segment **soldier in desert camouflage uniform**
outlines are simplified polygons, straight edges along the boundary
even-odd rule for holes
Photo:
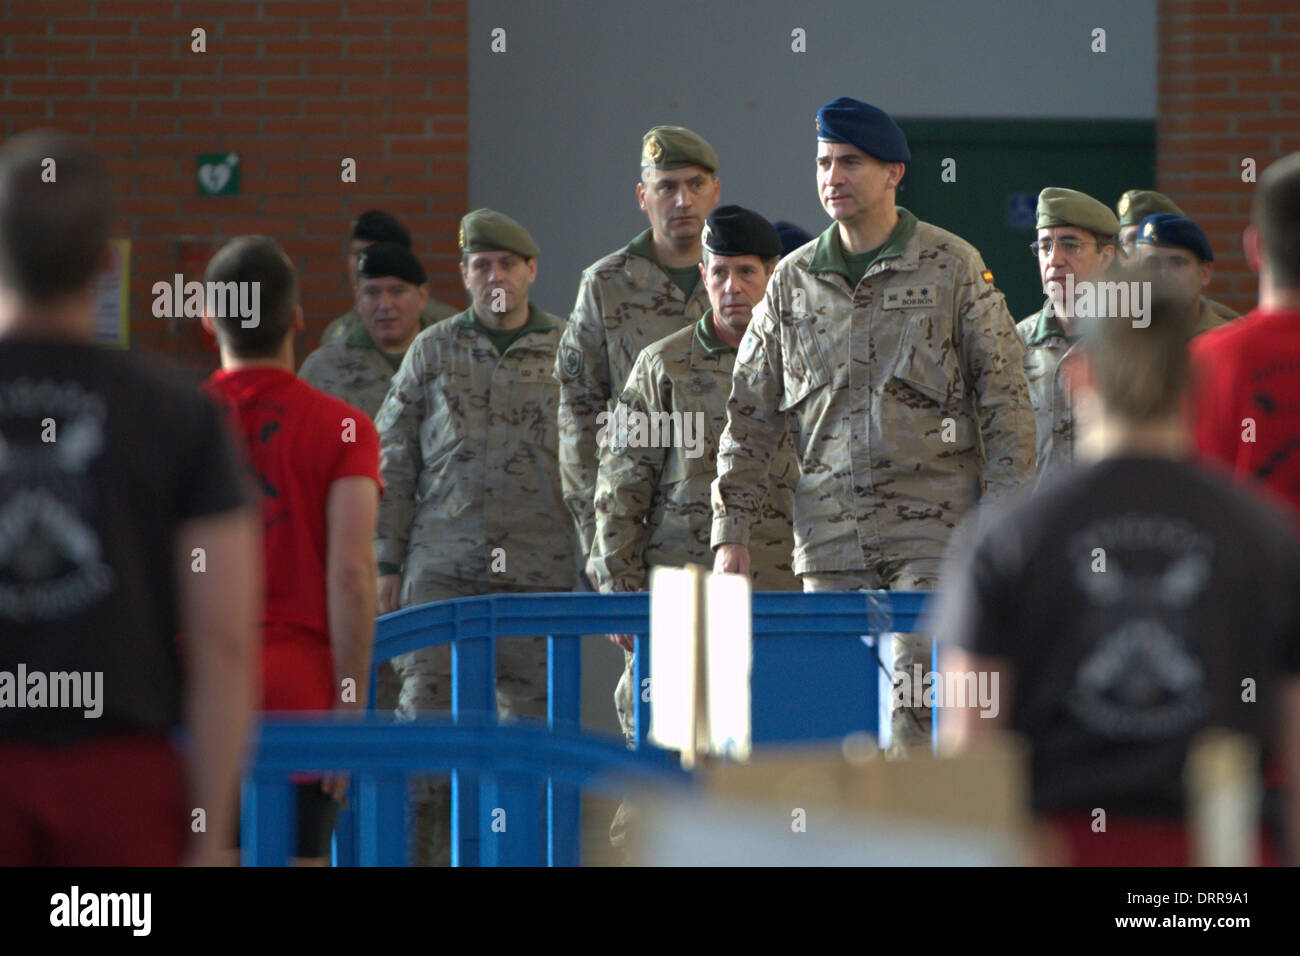
[[[1139,228],[1137,243],[1139,264],[1149,272],[1159,275],[1165,292],[1175,304],[1176,308],[1187,315],[1193,336],[1218,328],[1229,321],[1216,311],[1203,293],[1212,279],[1214,256],[1208,237],[1194,220],[1169,214],[1154,214],[1145,218]]]
[[[370,210],[360,215],[354,223],[350,237],[347,261],[350,287],[356,292],[360,253],[371,244],[379,242],[394,242],[411,251],[412,243],[410,234],[396,218],[380,210]],[[352,308],[329,323],[322,333],[319,344],[324,345],[343,341],[362,324],[361,314],[355,302]],[[422,328],[455,314],[456,309],[430,296],[424,302],[420,315]]]
[[[1120,226],[1117,258],[1121,265],[1127,267],[1138,264],[1137,245],[1138,227],[1146,217],[1160,213],[1166,213],[1179,217],[1186,217],[1181,209],[1168,197],[1155,190],[1127,190],[1118,200],[1116,211]],[[1240,317],[1238,313],[1225,305],[1202,295],[1202,303],[1226,321]]]
[[[410,345],[421,330],[421,311],[427,299],[427,278],[417,259],[409,250],[396,243],[374,243],[361,254],[358,267],[358,305],[363,321],[342,340],[319,347],[304,362],[298,374],[308,383],[357,407],[373,419],[390,387],[391,380]]]
[[[1041,309],[1017,323],[1017,332],[1025,345],[1024,368],[1035,415],[1037,474],[1042,477],[1074,461],[1074,418],[1067,387],[1060,365],[1078,338],[1073,308],[1065,309],[1066,279],[1072,274],[1077,296],[1085,283],[1104,281],[1115,257],[1119,221],[1104,204],[1086,194],[1070,189],[1049,186],[1039,193],[1037,212],[1037,237],[1034,246],[1046,299]]]
[[[385,488],[377,531],[381,612],[442,599],[488,593],[572,590],[577,574],[572,524],[564,509],[556,461],[558,384],[553,377],[555,355],[564,321],[531,304],[527,292],[536,277],[538,247],[521,225],[501,214],[483,208],[464,217],[461,229],[462,275],[475,303],[470,309],[421,333],[410,348],[377,417]],[[546,716],[546,650],[544,638],[510,638],[497,643],[497,696],[500,715]],[[446,646],[425,649],[393,659],[403,686],[398,710],[401,715],[450,706],[450,659]],[[450,856],[446,783],[432,788],[420,807],[419,861],[444,865]]]
[[[638,356],[614,414],[602,429],[596,498],[596,535],[589,565],[595,586],[603,592],[646,590],[652,565],[712,564],[710,487],[716,474],[717,442],[725,425],[735,351],[782,249],[776,229],[759,215],[737,206],[718,206],[707,220],[704,235],[705,260],[700,267],[712,306],[698,322],[646,347]],[[753,585],[756,590],[797,590],[800,585],[792,570],[792,504],[798,472],[788,435],[783,435],[774,460],[767,499],[751,536]],[[634,694],[630,635],[611,636],[625,651],[625,669],[614,696],[620,725],[630,744],[633,738]],[[678,416],[684,431],[672,430],[653,446],[635,433],[620,437],[616,429],[625,420],[644,423],[652,416]]]
[[[373,420],[390,386],[392,376],[421,327],[421,307],[427,304],[426,275],[418,260],[407,247],[397,243],[374,242],[359,255],[355,282],[362,321],[345,339],[317,348],[304,362],[298,374],[307,383],[351,404]],[[387,709],[397,706],[398,681],[389,661],[377,663],[376,706]]]
[[[744,573],[750,565],[748,546],[765,492],[773,449],[788,424],[802,472],[794,503],[794,567],[807,590],[926,589],[934,587],[945,544],[961,516],[981,497],[1014,493],[1034,475],[1034,425],[1021,363],[1023,349],[1004,301],[972,245],[894,205],[895,190],[910,156],[903,133],[886,113],[868,104],[842,97],[818,112],[818,186],[824,206],[835,221],[821,237],[790,254],[778,265],[738,351],[713,492],[715,571]],[[928,738],[928,710],[900,707],[891,723],[897,750],[922,746]],[[929,661],[928,640],[916,635],[896,635],[895,669]]]
[[[583,272],[577,299],[557,357],[556,374],[561,383],[560,426],[561,431],[560,466],[566,504],[577,525],[582,556],[590,555],[595,524],[593,504],[598,460],[596,417],[617,397],[639,352],[646,346],[697,321],[708,307],[707,293],[699,282],[700,236],[706,215],[716,206],[720,190],[717,156],[707,142],[691,131],[678,127],[665,126],[652,128],[643,137],[641,181],[637,185],[638,202],[652,225],[626,246],[594,263]]]

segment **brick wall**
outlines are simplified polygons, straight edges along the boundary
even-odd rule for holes
[[[1157,188],[1169,195],[1207,232],[1217,259],[1212,296],[1244,312],[1256,301],[1256,278],[1247,267],[1241,249],[1241,233],[1247,222],[1254,185],[1242,181],[1242,159],[1254,158],[1259,173],[1277,158],[1300,149],[1300,2],[1296,0],[1159,0]]]
[[[455,304],[465,300],[455,269],[457,225],[467,202],[467,13],[465,0],[222,0],[218,2],[172,2],[168,0],[0,0],[0,136],[40,126],[84,135],[109,161],[118,189],[119,234],[131,238],[131,333],[133,346],[167,354],[187,365],[208,370],[216,365],[191,319],[172,324],[152,315],[152,284],[190,270],[226,238],[255,231],[277,238],[298,266],[308,332],[298,340],[299,361],[316,343],[322,326],[351,305],[344,260],[350,218],[370,207],[381,207],[402,218],[431,277],[433,295]],[[200,197],[196,190],[196,156],[230,151],[241,155],[241,188],[238,197]],[[343,158],[357,160],[357,182],[341,182]],[[206,53],[191,52],[192,29],[206,30]]]

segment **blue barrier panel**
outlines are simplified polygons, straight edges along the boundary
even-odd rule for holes
[[[754,744],[835,739],[854,731],[866,731],[888,745],[892,643],[890,633],[916,632],[929,593],[872,591],[868,592],[762,592],[753,595],[754,665],[751,679]],[[579,636],[591,634],[628,633],[636,635],[634,665],[636,746],[643,746],[649,727],[649,597],[646,592],[612,593],[500,594],[447,600],[393,612],[378,619],[374,663],[426,646],[451,644],[453,661],[453,718],[494,713],[493,640],[515,636],[548,635],[548,723],[556,728],[579,721],[581,678]],[[554,781],[546,783],[549,860],[555,865],[573,865],[579,859],[577,794]],[[480,859],[479,787],[459,770],[453,778],[453,861]],[[356,863],[356,820],[350,811],[341,816],[336,851],[340,864]]]
[[[319,719],[268,718],[259,729],[254,761],[243,785],[245,812],[243,823],[245,864],[255,866],[283,865],[288,861],[297,825],[289,774],[335,772],[350,773],[360,823],[357,834],[358,858],[363,865],[394,865],[407,861],[403,806],[409,776],[456,770],[480,780],[480,804],[489,811],[474,825],[482,829],[479,859],[463,862],[484,865],[543,865],[548,858],[540,831],[545,809],[543,782],[549,779],[570,787],[619,794],[630,780],[670,789],[687,787],[690,779],[670,755],[658,750],[630,751],[616,738],[582,734],[571,728],[551,729],[526,721],[502,726],[466,717],[457,725],[436,717],[401,723],[380,715],[339,716]]]

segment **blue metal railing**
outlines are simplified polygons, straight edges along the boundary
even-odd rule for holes
[[[892,650],[888,634],[917,631],[929,593],[876,591],[872,592],[766,592],[753,595],[752,737],[754,744],[837,739],[857,730],[872,733],[884,746],[888,743]],[[650,596],[644,592],[613,594],[577,593],[488,595],[442,601],[394,612],[377,619],[374,664],[426,646],[450,644],[453,721],[490,724],[495,716],[495,640],[503,637],[548,636],[547,723],[554,733],[577,732],[581,711],[581,636],[626,633],[635,634],[636,742],[644,750],[650,714],[648,633]],[[481,793],[477,764],[449,764],[452,780],[452,865],[474,865],[483,858]],[[576,866],[580,858],[578,788],[560,779],[547,780],[547,863]],[[336,860],[343,865],[362,863],[359,814],[349,810],[341,815],[336,834]],[[369,700],[374,708],[377,671],[372,669]]]
[[[296,807],[290,775],[300,773],[346,772],[352,775],[349,792],[357,822],[357,863],[366,867],[407,864],[407,785],[410,775],[458,769],[475,774],[481,804],[491,810],[479,821],[478,866],[537,866],[547,861],[542,848],[543,785],[553,784],[618,793],[629,781],[670,789],[687,787],[690,778],[667,753],[650,748],[642,752],[629,751],[618,738],[582,734],[574,729],[550,729],[528,721],[502,726],[463,718],[459,725],[437,717],[398,723],[390,716],[358,715],[350,719],[323,720],[270,718],[260,727],[255,764],[243,784],[242,842],[246,866],[283,866],[295,852],[291,836],[296,833]]]

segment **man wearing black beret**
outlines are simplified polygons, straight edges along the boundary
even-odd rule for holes
[[[612,414],[606,414],[598,438],[600,459],[595,497],[596,533],[588,566],[589,577],[601,592],[645,590],[652,565],[711,564],[709,495],[716,468],[717,442],[724,427],[736,351],[782,251],[776,229],[758,214],[735,205],[718,206],[708,218],[703,234],[704,259],[700,266],[711,307],[697,322],[646,347],[639,355]],[[791,509],[798,472],[788,435],[782,437],[773,467],[772,488],[751,539],[753,556],[750,570],[757,590],[800,589],[791,567],[792,547]],[[629,654],[615,700],[624,734],[631,739],[633,706],[630,635],[612,636]],[[660,421],[671,424],[667,431],[647,427]]]
[[[409,346],[421,330],[422,312],[428,300],[427,276],[422,266],[408,247],[392,242],[379,242],[366,247],[359,256],[357,283],[357,304],[360,322],[343,338],[322,346],[309,355],[298,373],[309,384],[352,404],[373,419]]]
[[[356,218],[351,229],[347,262],[350,288],[357,292],[358,262],[361,252],[371,244],[379,242],[395,243],[411,250],[412,240],[408,230],[393,216],[380,210],[368,210]],[[329,323],[321,335],[321,345],[342,341],[362,323],[360,313],[355,303],[352,308]],[[457,309],[430,296],[426,300],[421,315],[422,328],[455,314]]]
[[[738,351],[713,494],[715,571],[746,573],[750,566],[749,548],[768,486],[773,453],[788,425],[794,437],[802,475],[795,495],[794,566],[806,590],[925,589],[935,586],[945,545],[956,522],[981,497],[1011,494],[1029,483],[1035,471],[1035,426],[1022,364],[1023,348],[1003,299],[976,248],[895,204],[895,192],[911,156],[903,133],[886,112],[868,104],[841,96],[817,113],[817,187],[832,222],[826,233],[782,259]],[[893,735],[901,750],[928,739],[927,710],[894,713]],[[896,667],[929,666],[928,644],[916,635],[896,635]]]

